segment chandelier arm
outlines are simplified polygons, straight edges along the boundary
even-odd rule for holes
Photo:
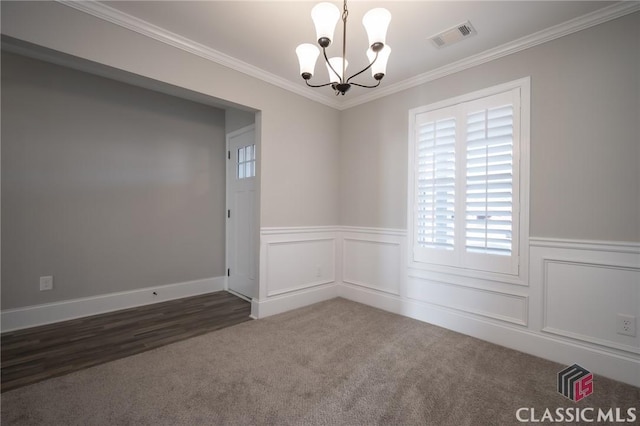
[[[305,80],[307,86],[314,88],[324,87],[333,84],[330,82],[325,84],[317,85],[313,85],[308,82],[308,80]]]
[[[360,71],[356,73],[347,79],[346,82],[349,83],[350,81],[350,80],[366,71],[371,68],[371,67],[376,61],[378,57],[378,52],[376,52],[376,55],[373,61],[366,67]],[[374,86],[372,87],[377,87],[375,86]]]
[[[356,83],[351,83],[349,84],[353,85],[365,88],[375,88],[379,86],[381,82],[381,80],[378,80],[377,84],[373,85],[364,85]]]

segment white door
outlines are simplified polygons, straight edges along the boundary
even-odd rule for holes
[[[251,125],[227,135],[227,233],[227,260],[228,290],[250,299],[257,294],[255,255],[255,181],[256,167],[255,126]]]

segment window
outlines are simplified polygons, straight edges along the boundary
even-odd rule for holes
[[[242,179],[255,177],[255,145],[249,145],[238,149],[237,155],[236,176],[238,179]]]
[[[529,79],[525,79],[410,111],[409,225],[413,264],[441,266],[519,276],[519,258],[528,228],[526,202],[528,175],[528,134],[523,136],[523,128],[528,129],[528,101]]]

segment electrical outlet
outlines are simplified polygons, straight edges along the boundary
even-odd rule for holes
[[[617,319],[617,333],[623,335],[635,337],[636,335],[636,317],[634,316],[622,314],[618,314]]]
[[[52,290],[53,288],[53,276],[41,276],[39,281],[40,285],[40,291],[45,291]]]

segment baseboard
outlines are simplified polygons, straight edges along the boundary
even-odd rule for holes
[[[404,300],[399,296],[389,294],[347,283],[341,283],[338,287],[338,297],[350,300],[383,310],[401,315],[405,315],[403,311],[403,306]]]
[[[341,283],[337,291],[340,297],[435,325],[496,344],[566,365],[577,363],[597,374],[635,386],[640,387],[640,360],[634,355],[588,345],[559,338],[540,332],[531,331],[523,327],[511,326],[486,320],[458,311],[426,303],[411,300]]]
[[[278,296],[269,297],[267,300],[259,301],[255,299],[252,301],[251,314],[251,318],[263,318],[316,303],[338,297],[338,293],[337,284],[333,283],[332,284],[319,286],[305,289],[299,291],[293,292]]]
[[[45,304],[1,311],[1,330],[4,332],[37,326],[103,313],[202,294],[224,290],[225,286],[225,276],[204,279],[121,292]]]

